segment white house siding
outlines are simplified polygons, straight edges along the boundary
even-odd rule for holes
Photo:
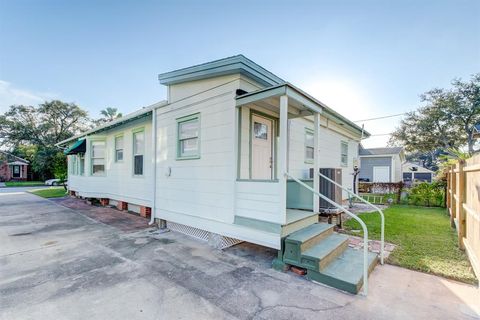
[[[393,182],[399,182],[403,180],[402,161],[400,157],[400,155],[395,155],[393,158],[394,163],[393,172],[394,170],[393,178]]]
[[[152,174],[151,129],[151,116],[146,117],[97,135],[88,136],[86,144],[85,165],[85,172],[83,176],[69,174],[69,188],[84,197],[107,198],[119,201],[125,201],[136,205],[151,206],[151,200],[153,197],[153,178]],[[92,176],[91,171],[90,152],[91,154],[90,143],[93,139],[103,139],[104,137],[106,141],[105,176]],[[145,131],[145,150],[144,159],[143,176],[133,176],[133,134],[132,130],[143,127]],[[124,157],[122,162],[115,162],[115,136],[123,133],[124,139]]]
[[[319,160],[321,168],[342,168],[342,185],[348,188],[353,188],[353,169],[354,165],[358,164],[358,152],[359,138],[356,138],[344,129],[334,125],[333,123],[322,116],[321,118]],[[289,172],[298,178],[304,179],[309,177],[309,169],[313,167],[313,163],[306,162],[305,153],[305,128],[313,129],[313,122],[305,118],[290,119],[289,126],[289,132],[290,136],[289,147]],[[342,141],[348,142],[348,157],[347,166],[342,166],[341,161],[341,145]],[[348,199],[348,194],[344,191],[343,198]]]

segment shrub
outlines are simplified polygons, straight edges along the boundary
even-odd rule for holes
[[[432,183],[423,182],[413,186],[409,191],[408,198],[409,204],[418,205],[429,206],[440,206],[440,207],[444,205],[444,184],[440,182],[436,182]]]

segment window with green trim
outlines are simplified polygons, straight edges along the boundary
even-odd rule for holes
[[[341,165],[344,166],[348,166],[348,143],[344,141],[342,141],[341,144]]]
[[[177,159],[194,159],[200,157],[200,143],[199,139],[200,133],[200,114],[193,115],[177,119]]]
[[[105,174],[105,141],[92,141],[91,144],[91,174],[95,176],[101,176]]]
[[[134,175],[143,175],[144,160],[145,140],[145,136],[144,131],[138,131],[133,133],[133,156],[134,164],[133,162],[134,170]]]
[[[115,161],[118,162],[123,161],[124,140],[124,139],[123,135],[120,135],[115,137]]]
[[[310,129],[306,128],[305,131],[305,162],[308,163],[313,163],[314,159],[314,131]]]
[[[85,171],[85,157],[83,153],[81,154],[79,154],[79,174],[83,176]]]

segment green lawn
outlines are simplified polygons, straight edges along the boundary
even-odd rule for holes
[[[52,198],[63,197],[67,195],[67,191],[65,190],[63,186],[61,187],[52,187],[43,189],[39,189],[30,191],[32,193],[39,196],[46,198]]]
[[[9,181],[4,184],[8,187],[24,187],[35,186],[39,186],[44,185],[44,182],[40,181]]]
[[[387,262],[392,264],[411,269],[434,274],[468,283],[476,283],[476,279],[465,253],[459,249],[456,231],[450,227],[450,220],[444,208],[419,207],[415,206],[395,205],[385,210],[385,240],[398,246],[390,255]],[[358,216],[367,224],[370,239],[380,239],[380,218],[378,213],[365,213]],[[359,225],[355,220],[351,219],[345,223],[345,230],[357,230],[361,229]],[[359,235],[359,232],[351,234]]]

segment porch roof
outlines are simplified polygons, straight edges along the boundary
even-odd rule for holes
[[[370,136],[370,134],[354,123],[338,113],[323,103],[297,87],[287,82],[277,85],[236,96],[236,106],[239,107],[247,104],[260,102],[263,100],[275,99],[283,95],[286,95],[294,101],[292,105],[300,110],[301,116],[307,116],[316,113],[323,113],[325,117],[329,118],[341,125],[346,125],[356,132],[361,133],[366,137]]]

